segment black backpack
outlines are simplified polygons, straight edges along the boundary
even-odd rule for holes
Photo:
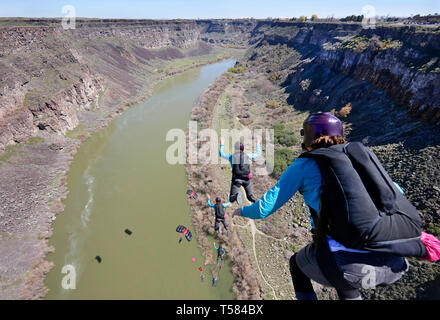
[[[420,238],[422,221],[421,217],[416,209],[399,191],[375,155],[361,143],[355,142],[346,144],[317,149],[302,154],[299,158],[310,158],[316,161],[323,179],[320,206],[320,214],[326,212],[328,219],[327,234],[340,243],[349,248],[395,254],[401,256],[407,256],[422,257],[426,255],[425,246]]]
[[[232,169],[233,177],[236,178],[241,179],[245,179],[243,180],[249,179],[248,175],[250,174],[250,169],[249,160],[246,154],[242,152],[238,153],[233,154],[232,165]]]
[[[225,213],[225,209],[221,203],[219,204],[215,204],[214,211],[215,209],[215,214],[217,219],[224,219]]]

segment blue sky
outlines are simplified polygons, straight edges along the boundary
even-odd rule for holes
[[[333,16],[342,17],[353,14],[362,14],[362,7],[369,5],[374,6],[377,16],[406,16],[418,14],[440,13],[440,0],[326,0],[234,0],[0,0],[0,17],[63,17],[62,10],[63,5],[74,5],[77,17],[114,18],[139,18],[153,19],[194,18],[231,18],[252,17],[256,18],[277,17],[283,18],[304,15],[309,16],[316,13],[321,17]]]

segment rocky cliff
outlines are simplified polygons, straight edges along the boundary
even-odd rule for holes
[[[325,72],[321,77],[315,77],[307,93],[308,97],[312,99],[314,89],[322,86],[329,81],[328,74],[342,74],[354,80],[368,84],[374,88],[382,91],[391,99],[408,110],[414,115],[430,122],[440,125],[440,106],[439,101],[440,89],[438,85],[440,81],[440,32],[436,30],[420,30],[415,27],[378,27],[374,29],[363,29],[361,25],[355,24],[311,24],[307,25],[294,23],[266,23],[258,25],[254,33],[263,33],[263,40],[270,44],[285,44],[302,53],[305,58],[309,57],[311,61],[304,69],[315,67],[320,64],[327,68]],[[292,84],[299,84],[302,80],[297,71],[288,81]],[[292,95],[292,99],[299,101],[295,91]],[[308,102],[307,98],[301,95],[303,104]],[[322,102],[328,105],[328,100]]]

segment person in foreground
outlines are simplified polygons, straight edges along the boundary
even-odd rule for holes
[[[319,112],[310,116],[305,120],[301,134],[304,138],[302,146],[305,152],[288,167],[275,186],[266,192],[261,199],[251,205],[237,209],[233,215],[256,219],[266,218],[280,208],[298,191],[302,194],[311,214],[313,241],[290,258],[290,270],[297,300],[318,300],[310,280],[335,288],[340,299],[349,300],[361,300],[360,288],[372,288],[389,285],[399,280],[409,270],[409,264],[405,257],[411,256],[434,262],[440,258],[440,243],[436,238],[421,231],[422,220],[418,212],[404,196],[399,186],[392,181],[373,152],[359,142],[347,143],[343,137],[343,127],[340,120],[329,113]]]

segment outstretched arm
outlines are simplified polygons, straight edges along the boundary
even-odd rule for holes
[[[231,162],[232,155],[228,155],[224,153],[224,140],[222,136],[220,139],[220,144],[219,153],[220,157],[221,157],[230,161]]]
[[[261,146],[258,142],[256,145],[256,152],[252,154],[247,154],[250,159],[252,160],[260,156],[261,156]]]
[[[252,154],[248,154],[248,157],[252,160],[260,156],[261,156],[261,139],[258,135],[256,138],[256,152]]]
[[[298,159],[288,167],[288,168],[283,174],[276,185],[266,192],[258,201],[251,205],[240,208],[234,212],[234,216],[239,215],[253,219],[260,219],[268,217],[282,206],[293,196],[303,183],[303,173],[304,175],[303,165],[304,159]]]
[[[226,202],[228,203],[224,203],[222,204],[224,208],[225,208],[231,205],[231,202]],[[229,200],[229,197],[228,198]]]

